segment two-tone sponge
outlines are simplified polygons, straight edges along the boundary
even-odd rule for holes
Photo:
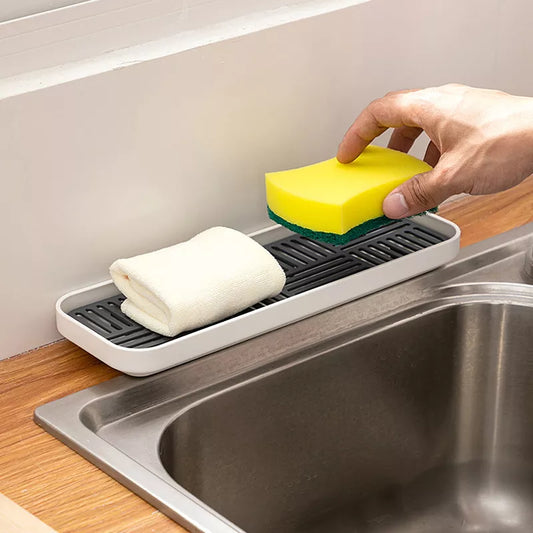
[[[266,174],[266,193],[269,217],[294,231],[318,240],[335,244],[343,244],[374,229],[392,222],[383,213],[382,204],[385,197],[400,184],[417,174],[432,170],[429,165],[410,155],[390,149],[369,145],[354,162],[347,164],[339,163],[336,158],[300,168]]]

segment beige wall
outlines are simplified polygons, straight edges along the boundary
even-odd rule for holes
[[[247,232],[266,225],[263,172],[315,162],[334,155],[336,146],[353,117],[369,100],[391,89],[432,85],[454,81],[532,95],[533,80],[531,27],[533,4],[528,0],[374,0],[363,4],[175,54],[0,100],[0,162],[2,186],[0,197],[0,241],[2,248],[0,298],[0,358],[58,339],[54,324],[54,301],[65,292],[107,278],[107,266],[116,258],[154,249],[182,240],[211,225],[228,225]]]

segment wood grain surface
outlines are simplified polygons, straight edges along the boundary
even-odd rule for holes
[[[148,533],[184,533],[185,530],[38,427],[32,420],[33,411],[37,406],[114,377],[117,373],[68,341],[58,343],[0,362],[0,491],[60,533]]]
[[[32,419],[33,411],[37,406],[114,377],[118,373],[67,341],[61,342],[0,362],[0,492],[29,511],[60,533],[74,532],[79,533],[185,533],[185,530],[35,425]],[[520,186],[494,196],[463,198],[443,206],[439,214],[459,224],[463,232],[462,245],[470,244],[533,220],[533,179],[529,179]]]
[[[533,176],[531,176],[519,185],[513,188],[498,194],[482,196],[468,196],[444,205],[440,210],[438,214],[460,225],[461,230],[461,246],[466,246],[487,238],[504,232],[527,223],[533,221]]]

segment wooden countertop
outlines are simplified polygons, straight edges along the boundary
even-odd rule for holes
[[[36,516],[59,533],[132,533],[136,532],[185,533],[185,529],[181,527],[35,425],[32,419],[34,410],[37,406],[107,380],[119,374],[68,341],[62,341],[0,362],[0,492]],[[519,186],[498,195],[461,198],[444,206],[439,213],[458,224],[462,230],[461,245],[465,246],[524,224],[533,221],[533,179],[529,178]]]

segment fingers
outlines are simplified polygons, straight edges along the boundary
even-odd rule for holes
[[[413,145],[415,140],[419,137],[422,132],[422,128],[415,127],[401,126],[403,127],[396,128],[393,132],[390,140],[388,144],[388,148],[401,151],[407,153]]]
[[[413,91],[401,91],[388,94],[382,98],[374,101],[365,108],[350,127],[346,133],[338,148],[337,159],[342,163],[348,163],[354,160],[372,140],[381,134],[390,127],[399,128],[405,126],[412,128],[419,128],[415,118],[416,110],[410,97]]]
[[[371,104],[357,117],[355,121],[346,133],[338,148],[337,157],[338,161],[342,163],[350,163],[359,155],[374,138],[382,134],[389,127],[380,124],[379,119],[372,113]]]
[[[445,171],[437,167],[431,171],[415,176],[398,187],[387,196],[383,203],[383,209],[384,213],[387,217],[395,219],[415,215],[432,208],[436,207],[442,202],[454,194],[461,192],[457,187],[454,180],[447,176]]]

